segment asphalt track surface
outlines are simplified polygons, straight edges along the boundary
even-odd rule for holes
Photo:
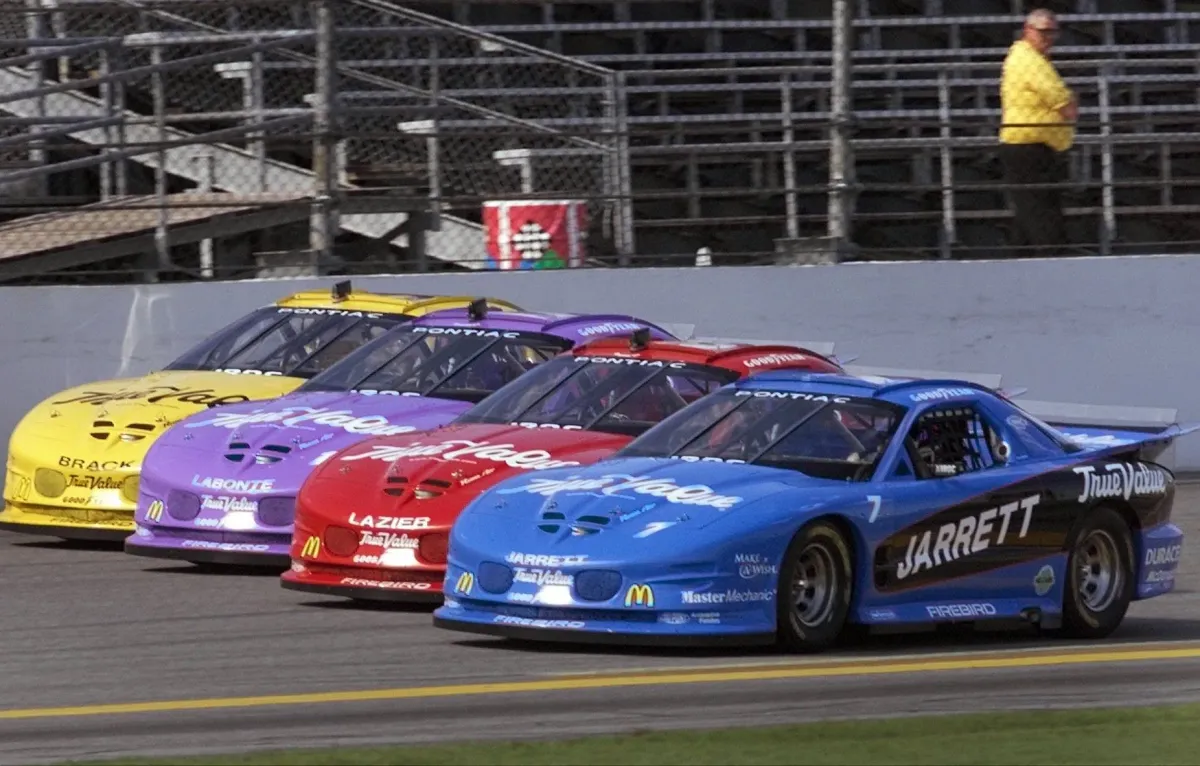
[[[430,607],[370,609],[280,589],[275,575],[217,574],[185,565],[128,556],[113,548],[71,546],[49,539],[0,534],[0,763],[39,763],[132,755],[202,754],[267,748],[415,743],[497,737],[550,737],[633,730],[789,723],[833,717],[1200,701],[1200,555],[1188,552],[1200,538],[1200,484],[1188,484],[1177,495],[1175,518],[1188,536],[1175,594],[1135,604],[1119,633],[1103,643],[1073,644],[1028,633],[883,636],[815,658],[782,657],[768,650],[684,651],[534,647],[438,630],[430,626]]]

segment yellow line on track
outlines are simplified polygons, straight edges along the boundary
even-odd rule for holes
[[[866,662],[862,660],[815,662],[768,667],[693,669],[679,671],[647,672],[520,681],[366,690],[356,690],[240,697],[172,700],[0,710],[0,720],[81,717],[85,716],[251,708],[277,706],[421,699],[530,692],[564,691],[627,687],[844,677],[965,670],[1005,669],[1200,658],[1200,645],[1181,648],[1134,648],[1093,651],[1058,652],[1040,655],[994,653],[897,661]]]

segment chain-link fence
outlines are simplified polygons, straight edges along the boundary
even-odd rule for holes
[[[0,147],[24,151],[22,167],[9,163],[0,174],[0,188],[8,188],[10,224],[0,227],[0,278],[25,279],[55,268],[97,264],[103,270],[149,269],[151,279],[250,274],[506,267],[533,256],[584,262],[627,258],[633,251],[626,171],[615,73],[480,32],[378,0],[321,0],[303,5],[275,0],[170,2],[31,0],[22,13],[26,33],[0,42],[12,56],[0,64],[0,127],[33,126],[32,139],[0,137]],[[240,213],[206,218],[207,229],[176,210],[209,210],[224,203]],[[51,215],[30,217],[30,184],[46,190],[36,197]],[[266,231],[245,232],[248,222],[285,217]],[[497,243],[495,216],[504,207],[507,239]],[[275,216],[245,214],[260,198]],[[139,238],[153,241],[154,257],[147,261]],[[206,193],[203,207],[180,192]],[[153,220],[153,232],[136,228]]]
[[[468,27],[383,0],[0,0],[0,213],[0,280],[184,279],[301,273],[370,273],[441,269],[819,261],[846,258],[945,258],[1194,251],[1200,242],[1197,176],[1200,46],[1187,40],[1200,13],[1062,15],[1048,64],[1033,49],[1044,32],[1028,31],[1017,110],[1002,110],[1005,60],[1024,20],[1021,16],[897,16],[891,0],[831,0],[834,13],[823,18],[658,22],[537,22]],[[999,137],[1001,123],[1068,118],[1073,122],[1069,149],[1038,149],[1045,125]],[[1037,105],[1057,78],[1078,97],[1078,113]],[[1038,196],[1036,181],[1054,182],[1058,196]],[[674,49],[702,41],[704,50],[683,54]],[[788,33],[790,48],[762,36]]]

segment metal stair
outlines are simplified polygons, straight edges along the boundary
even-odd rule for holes
[[[265,189],[259,187],[258,160],[252,152],[225,144],[197,145],[173,147],[164,152],[166,172],[203,185],[210,176],[213,189],[241,194],[265,192],[312,192],[315,188],[315,176],[310,170],[268,159],[265,168]],[[426,247],[430,257],[451,262],[466,257],[461,266],[474,269],[483,268],[484,231],[479,224],[442,215],[440,231],[426,232]],[[106,116],[103,101],[78,92],[70,91],[51,94],[45,97],[45,116],[53,118],[89,118],[100,120]],[[342,214],[340,221],[341,230],[376,239],[397,228],[409,218],[403,213]],[[12,96],[36,88],[32,75],[19,69],[0,67],[0,94]],[[128,144],[152,145],[159,140],[157,126],[145,124],[127,124],[124,129]],[[36,98],[0,102],[0,111],[22,119],[40,117]],[[104,145],[108,138],[103,128],[81,130],[71,135],[78,140],[93,145]],[[150,150],[144,155],[133,157],[132,161],[150,168],[158,167],[158,154]],[[167,141],[186,141],[194,138],[191,133],[168,127],[166,133]],[[479,242],[479,253],[464,252],[464,243]],[[400,247],[407,247],[407,235],[401,235],[391,242]],[[121,116],[132,120],[141,116],[127,110]],[[348,190],[360,188],[350,184],[342,184]],[[197,161],[202,157],[212,157],[206,162]]]

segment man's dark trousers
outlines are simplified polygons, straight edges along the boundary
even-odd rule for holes
[[[1022,249],[1016,254],[1049,257],[1060,255],[1066,242],[1066,232],[1063,214],[1061,189],[1028,188],[1028,184],[1061,183],[1067,176],[1065,164],[1060,154],[1045,144],[1001,144],[999,151],[1005,183],[1010,186],[1007,190],[1015,208],[1015,245],[1032,245],[1037,249]]]

